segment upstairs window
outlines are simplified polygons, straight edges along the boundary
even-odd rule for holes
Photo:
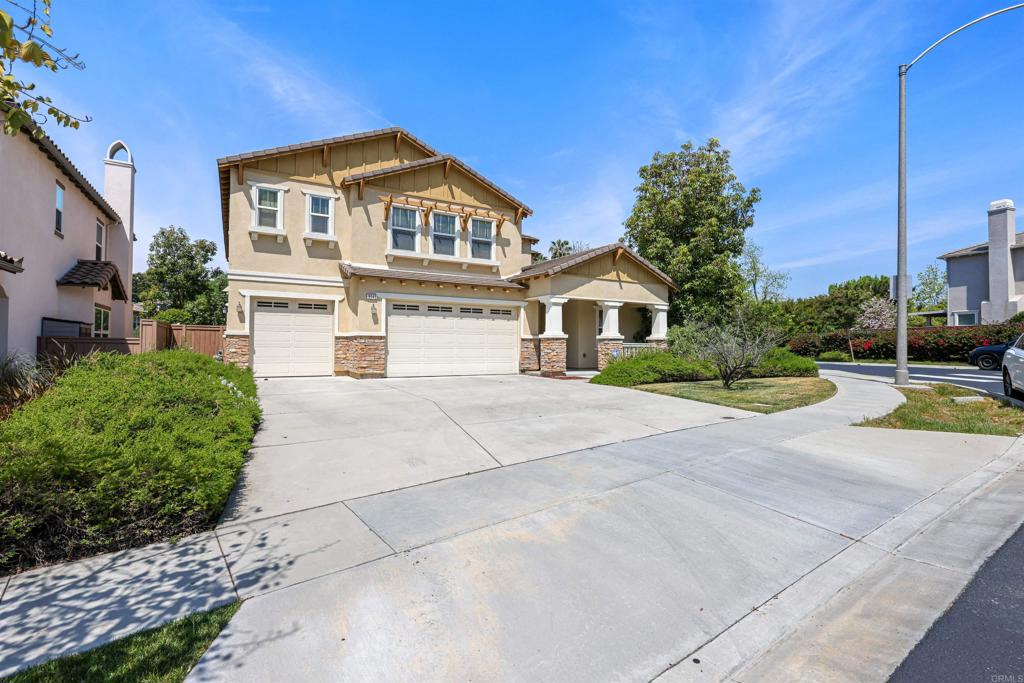
[[[256,210],[257,227],[272,229],[280,229],[282,224],[281,221],[281,190],[259,187],[256,188],[257,195]]]
[[[105,236],[106,230],[104,224],[97,219],[96,226],[96,230],[95,259],[99,261],[105,260]]]
[[[308,232],[327,235],[332,233],[332,200],[328,197],[313,195],[309,195],[308,216]]]
[[[436,213],[432,213],[433,224],[432,245],[433,253],[439,255],[456,256],[457,229],[456,224],[457,217],[455,215]]]
[[[400,207],[392,207],[390,215],[391,248],[395,250],[410,251],[418,251],[417,244],[417,214],[416,210]]]
[[[58,233],[62,233],[63,221],[64,197],[64,189],[60,182],[56,183],[55,200],[55,223],[54,230]]]
[[[471,222],[471,257],[475,259],[492,260],[493,256],[493,222],[490,221],[473,218]]]

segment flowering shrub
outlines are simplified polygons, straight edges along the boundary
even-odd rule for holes
[[[911,328],[908,333],[908,355],[911,360],[924,361],[966,361],[968,353],[976,347],[1015,339],[1024,332],[1024,324],[1005,324],[962,327],[944,327],[917,329]],[[801,355],[815,357],[824,352],[833,351],[849,352],[852,345],[855,358],[882,359],[895,359],[895,330],[861,331],[853,330],[848,333],[841,331],[818,335],[809,334],[799,335],[791,339],[788,344],[789,350]]]

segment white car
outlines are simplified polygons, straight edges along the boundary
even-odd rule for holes
[[[1007,397],[1024,399],[1024,335],[1022,335],[1005,352],[1002,361],[1002,372],[1004,393]]]

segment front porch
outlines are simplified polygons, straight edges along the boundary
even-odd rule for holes
[[[610,301],[554,296],[545,296],[538,299],[540,326],[539,344],[541,373],[547,375],[560,375],[569,370],[602,370],[610,361],[650,348],[666,348],[667,319],[668,305],[626,301]]]

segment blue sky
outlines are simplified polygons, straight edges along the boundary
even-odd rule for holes
[[[106,144],[120,137],[131,147],[137,164],[136,269],[143,269],[149,239],[159,226],[173,223],[222,245],[215,160],[223,155],[399,124],[444,152],[454,153],[536,210],[523,229],[545,240],[561,238],[599,245],[617,239],[632,205],[637,169],[655,153],[715,135],[731,150],[740,181],[764,193],[750,237],[763,246],[768,263],[791,273],[790,295],[821,293],[831,281],[895,270],[896,70],[946,31],[1008,2],[604,2],[406,3],[237,1],[145,3],[54,1],[55,41],[80,53],[88,68],[37,79],[62,106],[94,117],[81,131],[48,130],[97,185]],[[917,272],[944,251],[984,240],[987,202],[1007,196],[1024,205],[1024,10],[996,18],[956,37],[914,67],[909,80],[909,203],[911,272]]]

